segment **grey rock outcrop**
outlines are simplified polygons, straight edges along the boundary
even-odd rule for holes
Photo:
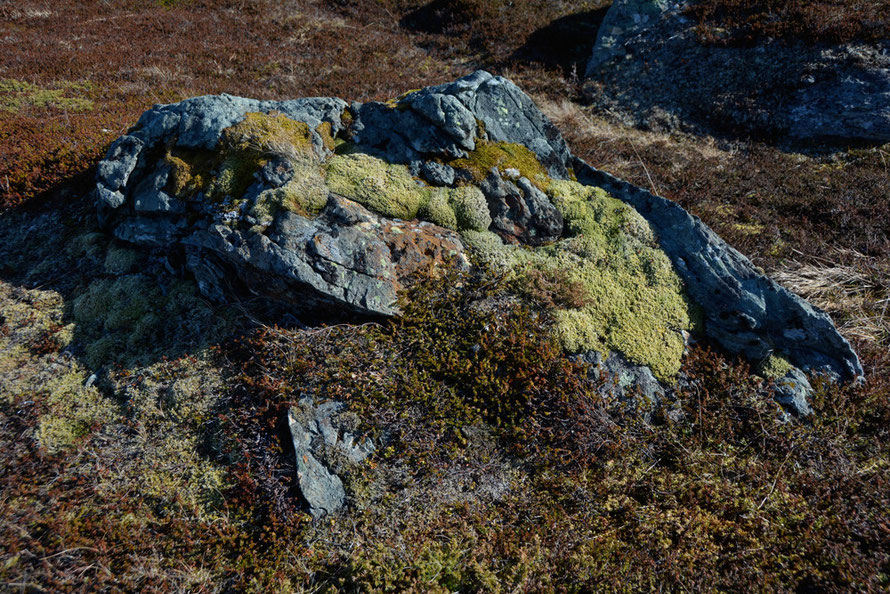
[[[504,179],[497,170],[492,170],[479,187],[487,199],[493,228],[506,236],[514,237],[526,244],[538,245],[555,241],[561,236],[563,229],[563,219],[560,213],[545,195],[526,178],[520,178],[514,183]]]
[[[603,396],[610,397],[628,398],[639,394],[644,400],[641,404],[651,406],[663,400],[665,393],[665,389],[655,377],[648,367],[634,364],[619,353],[609,353],[608,357],[604,357],[598,352],[592,351],[577,357],[577,360],[590,365],[588,375],[595,380],[603,380],[598,390]]]
[[[797,41],[765,40],[751,47],[722,47],[702,45],[697,36],[695,23],[685,15],[690,0],[616,0],[602,23],[586,74],[585,95],[598,105],[625,116],[630,124],[672,129],[683,126],[701,131],[762,136],[780,140],[788,137],[802,141],[862,141],[878,143],[890,142],[890,41],[880,44],[815,45]]]
[[[472,157],[480,143],[514,143],[530,150],[553,180],[567,180],[572,171],[580,183],[600,187],[634,208],[648,221],[657,242],[686,286],[686,292],[704,313],[703,333],[727,349],[756,361],[778,352],[804,371],[822,371],[847,381],[863,374],[858,358],[828,316],[770,280],[696,218],[673,203],[594,168],[572,156],[558,131],[520,89],[506,79],[479,72],[454,82],[413,92],[394,103],[351,104],[335,98],[264,102],[227,96],[201,97],[173,105],[157,106],[143,115],[135,129],[114,143],[99,168],[96,191],[100,220],[120,240],[154,249],[182,252],[204,295],[223,300],[236,283],[297,309],[319,309],[350,314],[396,315],[396,294],[432,266],[467,266],[461,232],[488,233],[487,238],[534,246],[564,239],[568,233],[558,208],[534,182],[512,167],[496,168],[477,184],[460,163]],[[262,153],[235,134],[243,124],[253,125],[253,132],[272,135]],[[337,175],[346,176],[359,167],[358,178],[337,180],[337,187],[350,189],[351,199],[330,189],[330,163],[338,158]],[[422,211],[436,223],[407,219]],[[348,153],[333,155],[335,142],[345,143]],[[233,159],[250,157],[247,167]]]

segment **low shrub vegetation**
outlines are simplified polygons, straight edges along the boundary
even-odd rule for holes
[[[596,118],[570,101],[577,89],[569,61],[534,63],[534,40],[559,19],[596,12],[604,2],[339,2],[238,0],[90,3],[67,1],[0,6],[5,61],[0,93],[0,372],[0,591],[651,591],[890,591],[890,328],[885,315],[888,298],[888,146],[827,153],[789,154],[771,146],[638,132]],[[560,267],[532,267],[519,283],[492,273],[423,281],[406,295],[399,321],[298,329],[263,326],[243,304],[221,311],[197,297],[192,283],[164,272],[182,263],[136,253],[99,232],[86,192],[102,150],[152,104],[217,91],[274,99],[316,95],[383,101],[408,89],[451,80],[478,67],[509,75],[545,104],[575,153],[592,164],[679,201],[782,282],[830,311],[862,356],[869,376],[864,385],[841,387],[815,379],[814,416],[790,422],[771,398],[771,379],[784,363],[770,360],[757,372],[698,343],[689,347],[671,395],[655,409],[605,391],[599,377],[566,356],[554,330],[560,310],[582,310],[591,298],[582,278]],[[305,396],[345,401],[360,433],[378,446],[369,460],[335,468],[347,489],[345,511],[313,524],[300,498],[285,413]],[[830,3],[702,1],[695,14],[715,43],[744,43],[760,35],[830,42],[881,36],[882,3],[843,3],[835,26],[825,20]],[[417,198],[419,214],[457,226],[469,245],[496,255],[503,245],[478,212],[479,196],[464,191]],[[182,167],[179,191],[187,200],[203,181],[197,155],[169,154]],[[267,197],[261,208],[316,211],[284,194]],[[441,30],[429,29],[428,11],[447,17]],[[644,230],[621,220],[621,232],[640,235]],[[496,146],[479,158],[506,160]]]
[[[705,42],[724,45],[752,44],[770,38],[815,43],[819,42],[840,43],[855,41],[875,42],[890,40],[890,2],[883,0],[860,1],[856,0],[786,0],[777,3],[766,0],[694,0],[687,12],[700,22],[699,33]]]

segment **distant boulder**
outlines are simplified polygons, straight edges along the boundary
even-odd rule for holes
[[[602,23],[587,69],[584,93],[590,101],[624,117],[632,124],[664,129],[686,128],[708,132],[760,137],[777,141],[890,143],[890,39],[880,43],[808,43],[801,40],[764,39],[748,45],[706,45],[700,42],[696,22],[687,16],[692,0],[616,0]]]

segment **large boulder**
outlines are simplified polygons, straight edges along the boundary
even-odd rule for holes
[[[827,315],[770,280],[696,218],[673,203],[598,170],[572,156],[558,131],[519,88],[505,79],[481,71],[454,82],[417,91],[387,103],[348,104],[340,99],[306,99],[279,102],[257,101],[221,95],[154,107],[142,116],[134,129],[114,143],[98,169],[97,200],[101,223],[120,240],[151,249],[180,252],[207,297],[223,301],[241,286],[299,311],[388,316],[398,314],[397,294],[416,279],[446,267],[485,264],[539,288],[565,284],[578,294],[571,300],[554,302],[555,331],[568,352],[598,351],[605,359],[618,352],[629,364],[647,367],[658,381],[670,383],[679,369],[689,332],[698,333],[758,363],[776,357],[806,371],[819,371],[847,381],[863,375],[859,360]]]
[[[796,40],[765,39],[749,46],[722,46],[701,44],[696,23],[686,15],[693,0],[616,0],[602,23],[588,66],[584,90],[588,99],[626,117],[629,123],[659,128],[685,127],[695,130],[811,142],[890,142],[890,41],[873,44],[814,44]]]

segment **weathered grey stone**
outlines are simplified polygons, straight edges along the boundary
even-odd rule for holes
[[[120,222],[114,229],[114,235],[117,239],[134,244],[152,247],[168,247],[176,243],[185,231],[185,225],[181,222],[175,222],[165,219],[142,217],[134,217]]]
[[[318,461],[311,450],[311,435],[309,431],[291,411],[288,416],[288,421],[296,456],[297,472],[297,477],[301,493],[308,504],[312,515],[317,519],[337,512],[342,508],[345,498],[345,491],[341,480]]]
[[[697,217],[693,217],[678,205],[574,159],[574,169],[580,182],[598,186],[634,207],[648,222],[657,235],[659,243],[684,281],[689,295],[701,308],[704,315],[704,333],[732,353],[740,353],[755,361],[764,359],[774,352],[785,354],[793,364],[807,371],[825,369],[848,381],[863,375],[863,370],[856,354],[846,340],[840,335],[827,315],[759,272],[748,259],[723,241]]]
[[[797,416],[808,416],[813,412],[808,400],[813,391],[812,387],[807,377],[800,369],[793,368],[783,377],[775,380],[775,399],[783,406]]]
[[[427,161],[421,165],[419,174],[431,184],[437,186],[451,186],[455,180],[455,171],[452,167],[431,161]]]
[[[111,146],[104,160],[100,162],[96,172],[107,190],[115,192],[125,185],[137,164],[137,157],[144,145],[143,141],[134,136],[124,135],[116,140]]]
[[[288,414],[288,422],[296,455],[298,478],[301,493],[309,505],[311,514],[317,519],[336,512],[343,506],[345,495],[341,479],[330,470],[337,461],[333,458],[340,455],[354,465],[365,460],[376,450],[372,440],[356,437],[354,424],[343,418],[348,409],[343,402],[328,401],[317,404],[310,397],[305,397]]]
[[[475,138],[477,134],[477,125],[474,115],[454,96],[434,92],[430,89],[425,89],[411,94],[401,102],[408,106],[449,135],[463,148],[469,150],[475,150]]]
[[[119,191],[113,191],[102,185],[97,186],[98,200],[112,209],[117,208],[124,204],[126,197]]]
[[[283,186],[292,179],[294,174],[293,167],[287,159],[278,159],[270,160],[263,168],[260,174],[262,179],[269,187],[274,188]]]
[[[290,212],[283,212],[265,235],[248,230],[239,230],[220,224],[197,230],[182,240],[182,244],[211,255],[230,265],[245,282],[251,283],[259,274],[265,279],[266,291],[299,310],[312,309],[326,303],[336,305],[342,313],[394,315],[397,311],[397,292],[408,277],[421,266],[421,261],[437,251],[444,261],[452,250],[460,254],[462,246],[456,233],[429,225],[389,222],[357,204],[333,195],[319,217],[310,219]],[[219,293],[211,288],[208,297]]]
[[[578,360],[585,362],[591,366],[587,374],[593,379],[599,379],[603,381],[599,391],[605,396],[624,398],[640,396],[646,401],[642,404],[651,406],[664,400],[665,390],[648,367],[634,364],[629,361],[621,353],[611,352],[605,359],[598,351],[590,351],[579,356]]]
[[[184,203],[170,196],[164,191],[169,175],[169,167],[161,163],[153,175],[145,177],[136,187],[133,192],[133,200],[134,210],[139,213],[184,213],[186,209]]]
[[[553,241],[559,238],[563,229],[563,220],[560,213],[544,194],[530,183],[526,178],[522,178],[515,184],[503,179],[495,168],[482,183],[480,187],[487,200],[492,219],[492,229],[505,235],[514,237],[525,243],[536,245]]]
[[[786,136],[806,141],[865,141],[883,143],[890,141],[890,41],[865,44],[816,45],[792,40],[763,40],[752,47],[720,47],[700,44],[695,23],[683,15],[691,0],[615,0],[602,24],[587,70],[586,97],[612,112],[623,114],[629,123],[669,129],[684,126],[711,132],[766,136],[784,141]]]

